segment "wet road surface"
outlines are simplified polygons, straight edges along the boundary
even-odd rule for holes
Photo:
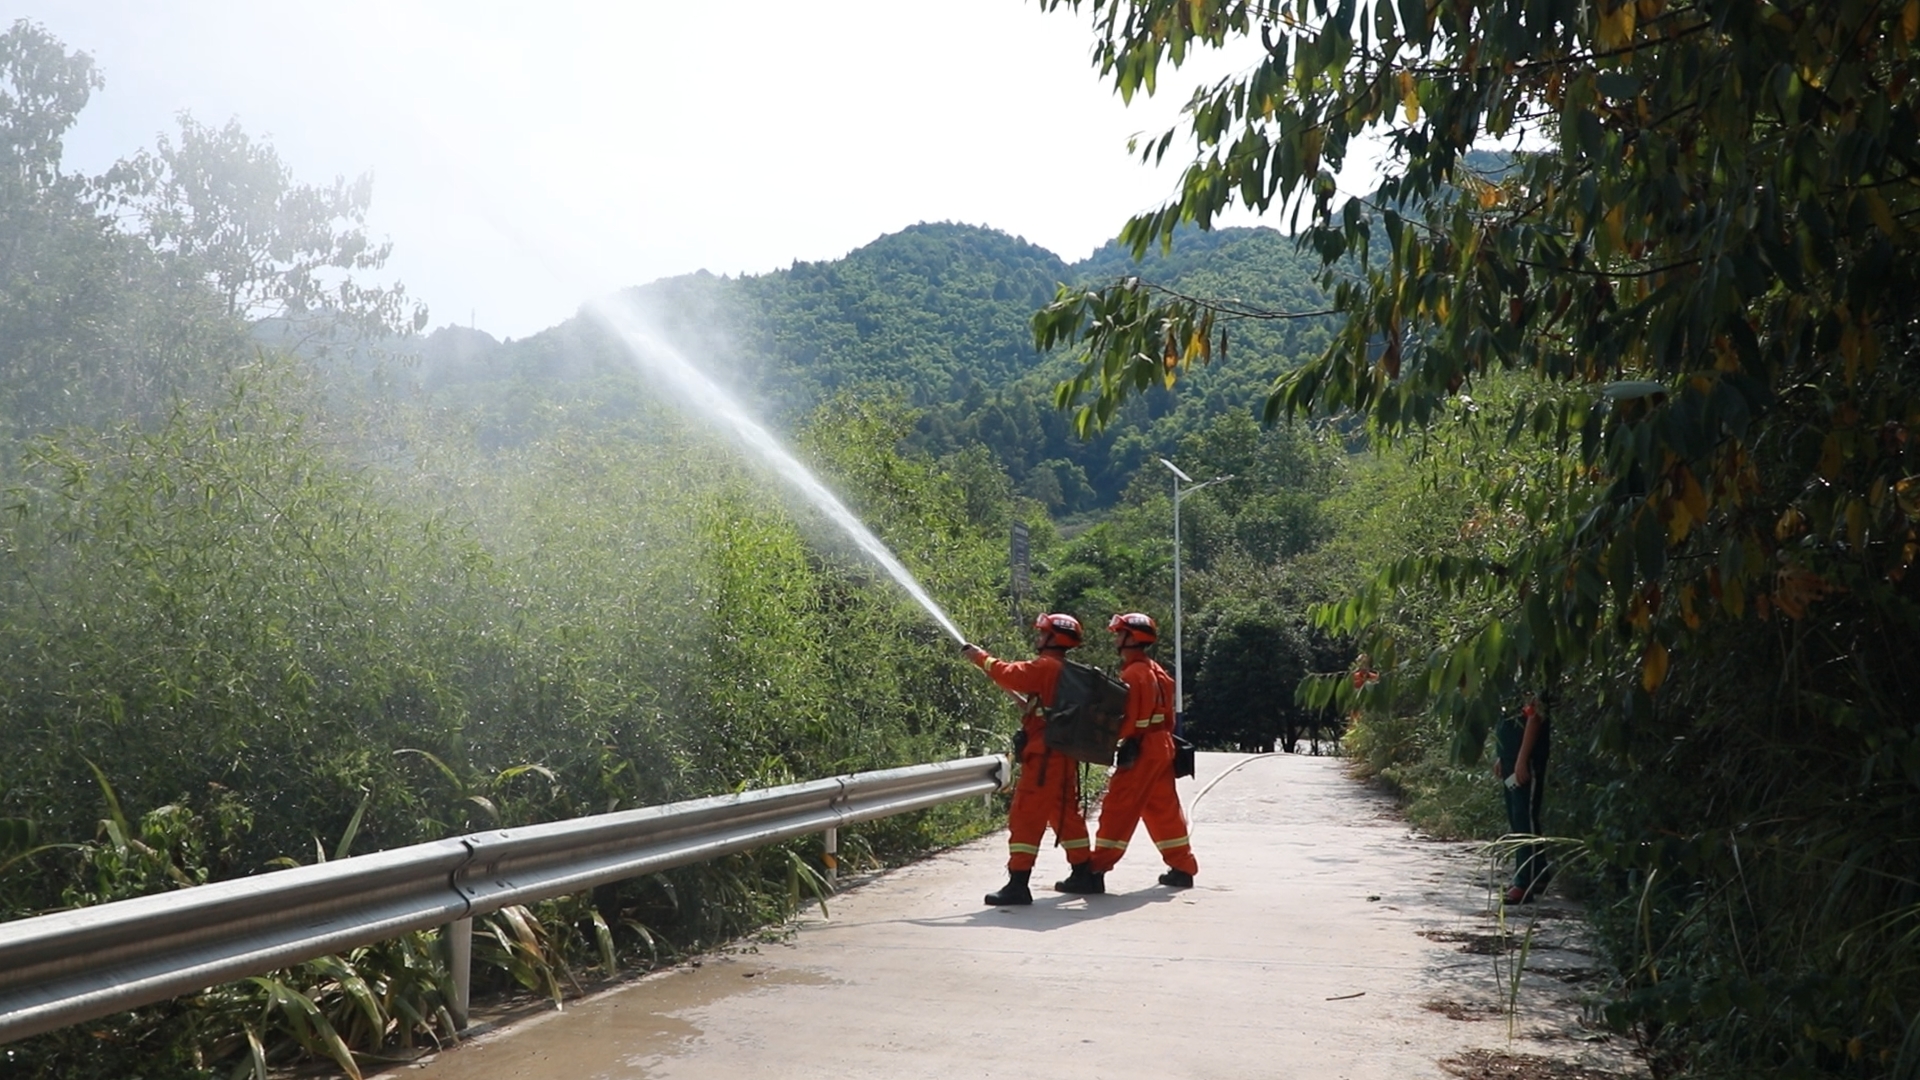
[[[829,919],[813,910],[785,941],[748,945],[605,992],[382,1075],[398,1080],[678,1080],[682,1078],[1147,1077],[1397,1079],[1453,1076],[1439,1062],[1474,1050],[1555,1057],[1611,1072],[1628,1068],[1624,1046],[1579,1024],[1580,999],[1595,977],[1572,907],[1550,901],[1517,911],[1516,937],[1533,927],[1515,1011],[1506,1011],[1515,953],[1503,948],[1493,889],[1499,871],[1472,847],[1415,837],[1385,797],[1347,778],[1339,758],[1201,754],[1199,777],[1181,781],[1201,870],[1194,890],[1175,891],[1156,884],[1162,868],[1143,829],[1099,896],[1070,898],[1045,887],[1067,870],[1058,848],[1043,852],[1031,908],[984,908],[980,898],[1004,881],[1004,833],[880,876],[832,899]]]

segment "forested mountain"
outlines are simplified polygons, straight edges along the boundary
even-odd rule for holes
[[[980,226],[921,224],[883,237],[838,260],[800,263],[769,274],[729,278],[699,273],[639,286],[622,297],[652,320],[700,366],[750,400],[776,426],[789,427],[839,392],[894,399],[920,412],[912,444],[941,458],[984,443],[1021,491],[1061,513],[1110,507],[1153,454],[1171,454],[1182,438],[1225,410],[1245,410],[1277,375],[1324,346],[1329,330],[1314,320],[1243,321],[1230,331],[1229,356],[1195,377],[1182,395],[1146,394],[1100,437],[1084,440],[1072,432],[1070,418],[1050,407],[1053,385],[1071,371],[1067,358],[1037,352],[1028,321],[1062,284],[1081,286],[1135,274],[1169,290],[1239,298],[1251,306],[1278,312],[1314,311],[1324,304],[1305,260],[1291,240],[1269,229],[1242,229],[1184,235],[1173,253],[1137,262],[1113,243],[1072,265],[1022,239]],[[579,316],[525,340],[502,343],[471,329],[444,327],[419,343],[420,385],[442,398],[478,398],[489,384],[580,379],[629,370],[631,362],[586,316]],[[501,429],[488,438],[512,439]]]

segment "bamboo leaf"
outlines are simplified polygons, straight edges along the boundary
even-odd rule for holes
[[[333,858],[337,860],[348,857],[354,840],[367,810],[373,800],[373,793],[368,791],[355,809],[335,849]]]
[[[595,909],[590,911],[603,972],[610,978],[618,973],[618,964],[613,935],[605,918],[599,910]]]
[[[111,821],[120,838],[119,845],[124,846],[126,837],[132,834],[128,819],[111,784],[102,770],[92,760],[85,761],[102,792],[108,807]]]
[[[252,1024],[245,1024],[243,1030],[248,1052],[230,1073],[230,1080],[241,1080],[250,1076],[255,1080],[269,1080],[265,1049],[258,1032]]]

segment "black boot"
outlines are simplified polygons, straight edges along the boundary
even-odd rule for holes
[[[1003,906],[1031,905],[1032,895],[1029,887],[1030,869],[1020,871],[1010,871],[1008,883],[998,891],[987,895],[983,900],[988,906]]]
[[[1074,864],[1070,869],[1070,874],[1066,879],[1056,882],[1054,887],[1059,892],[1073,894],[1104,894],[1104,874],[1093,870],[1090,861]]]
[[[1182,870],[1171,868],[1158,877],[1159,882],[1163,885],[1175,888],[1191,888],[1194,884],[1194,879],[1192,875]]]

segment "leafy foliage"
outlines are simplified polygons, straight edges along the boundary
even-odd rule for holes
[[[61,173],[61,140],[100,81],[89,58],[66,48],[35,25],[21,20],[0,35],[0,413],[6,437],[0,444],[0,469],[7,469],[27,438],[71,424],[100,424],[135,418],[153,419],[171,396],[198,394],[218,365],[211,358],[235,356],[239,330],[221,320],[209,298],[175,280],[155,253],[125,237],[97,205],[99,186],[94,180]]]
[[[371,199],[371,176],[362,176],[351,184],[337,177],[330,189],[297,182],[271,145],[253,140],[234,119],[216,131],[182,112],[178,143],[162,135],[156,147],[122,162],[102,178],[103,195],[132,211],[149,247],[173,265],[204,280],[230,316],[347,323],[361,332],[399,332],[424,328],[427,310],[418,304],[408,311],[404,287],[366,284],[352,275],[382,268],[392,243],[374,243],[365,235],[365,218]]]
[[[1445,417],[1449,399],[1502,370],[1535,377],[1499,424],[1509,441],[1549,451],[1523,482],[1489,481],[1477,495],[1514,542],[1407,558],[1329,619],[1396,661],[1382,696],[1397,682],[1447,718],[1467,755],[1518,685],[1563,687],[1611,775],[1593,807],[1593,844],[1607,859],[1626,983],[1615,1019],[1639,1024],[1661,1069],[1781,1069],[1802,1075],[1909,1075],[1920,1057],[1920,974],[1905,959],[1919,876],[1909,844],[1920,806],[1911,687],[1917,540],[1914,265],[1917,11],[1914,4],[1449,0],[1427,3],[1090,0],[1099,68],[1125,96],[1152,87],[1160,64],[1259,36],[1258,64],[1193,98],[1184,123],[1197,151],[1175,198],[1128,224],[1121,237],[1140,253],[1232,205],[1301,212],[1341,329],[1327,352],[1277,382],[1267,415],[1357,410],[1385,437],[1419,430]],[[1170,377],[1208,354],[1200,328],[1221,305],[1168,297],[1118,323],[1084,317],[1128,298],[1109,290],[1090,302],[1064,294],[1035,324],[1042,339],[1089,345],[1078,386],[1095,391],[1098,416],[1134,392],[1135,323],[1173,331]],[[1400,652],[1383,612],[1410,586],[1482,608],[1426,656]],[[1384,137],[1395,161],[1370,197],[1341,196],[1333,177],[1363,132]],[[1485,170],[1468,154],[1487,138],[1516,141],[1509,168]]]
[[[0,36],[0,182],[6,185],[7,202],[60,183],[63,138],[92,93],[103,84],[89,55],[68,52],[64,45],[35,24],[21,18]]]
[[[253,303],[379,314],[397,290],[305,301],[323,268],[370,269],[380,254],[355,233],[364,191],[294,184],[270,149],[237,130],[200,130],[154,159],[144,212],[183,211],[158,231],[120,229],[99,197],[129,188],[57,173],[57,141],[93,84],[90,63],[26,23],[0,38],[10,188],[0,208],[0,359],[7,367],[0,491],[0,916],[10,918],[172,889],[450,835],[999,747],[1014,718],[918,609],[724,448],[668,411],[600,339],[573,339],[598,355],[575,381],[528,380],[421,397],[364,398],[339,366],[257,347],[242,316]],[[7,1047],[7,1066],[47,1077],[265,1075],[305,1052],[354,1072],[356,1056],[450,1036],[438,935],[418,934]],[[478,929],[481,981],[554,996],[592,966],[606,973],[729,937],[783,916],[821,886],[796,843],[501,914]],[[1013,498],[1001,475],[974,460],[966,477],[903,447],[912,417],[845,401],[811,419],[802,442],[863,515],[985,641],[1006,637],[996,576]],[[989,817],[974,801],[865,827],[842,837],[849,851],[880,861],[978,832]],[[259,276],[221,277],[229,255]]]

